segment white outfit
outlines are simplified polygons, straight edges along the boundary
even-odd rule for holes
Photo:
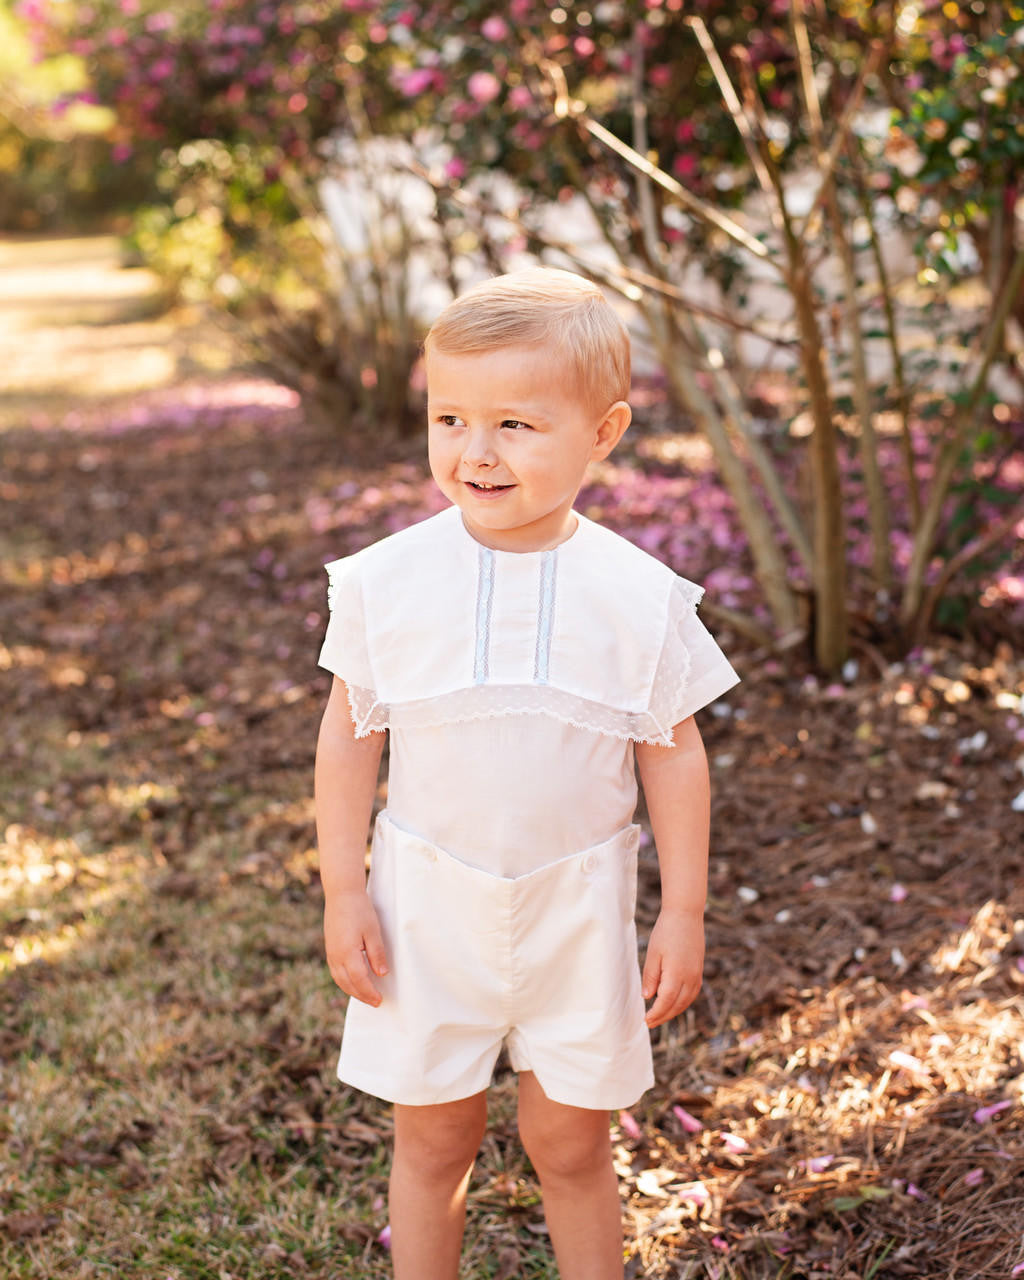
[[[485,1088],[503,1042],[517,1070],[533,1069],[549,1098],[579,1106],[611,1108],[629,1105],[653,1082],[633,923],[636,883],[634,741],[672,744],[672,727],[732,687],[738,677],[695,613],[702,590],[620,537],[579,515],[575,534],[553,550],[531,553],[497,552],[474,541],[455,507],[328,566],[331,615],[319,662],[347,682],[357,736],[387,728],[391,731],[388,808],[375,828],[370,890],[384,929],[391,970],[378,1009],[350,1000],[338,1076],[384,1098],[413,1105],[456,1100]]]

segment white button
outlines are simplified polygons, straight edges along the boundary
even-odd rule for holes
[[[593,872],[597,866],[597,859],[596,855],[592,853],[588,853],[584,857],[581,864],[583,872],[588,873]]]

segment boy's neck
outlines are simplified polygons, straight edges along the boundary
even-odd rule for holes
[[[579,516],[571,507],[560,527],[553,531],[540,528],[535,530],[531,527],[503,530],[491,530],[480,527],[467,521],[464,514],[460,513],[463,528],[472,539],[488,549],[514,553],[536,553],[554,549],[573,537],[579,526]]]

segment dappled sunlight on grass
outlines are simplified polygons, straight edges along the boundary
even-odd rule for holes
[[[120,846],[97,852],[84,852],[75,836],[52,837],[18,823],[10,823],[0,837],[0,902],[4,915],[0,937],[0,973],[20,966],[55,963],[81,945],[97,928],[107,907],[136,891],[149,860],[134,847]]]

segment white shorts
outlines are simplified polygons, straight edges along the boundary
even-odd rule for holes
[[[468,1097],[488,1087],[501,1046],[507,1046],[513,1069],[534,1071],[545,1094],[556,1102],[593,1109],[616,1109],[632,1105],[653,1082],[652,1057],[642,995],[634,918],[639,826],[629,825],[609,840],[514,879],[496,877],[465,864],[433,844],[399,829],[381,812],[374,833],[369,890],[381,922],[390,972],[377,982],[384,999],[376,1008],[350,998],[337,1074],[342,1081],[381,1098],[408,1105],[438,1104]]]

